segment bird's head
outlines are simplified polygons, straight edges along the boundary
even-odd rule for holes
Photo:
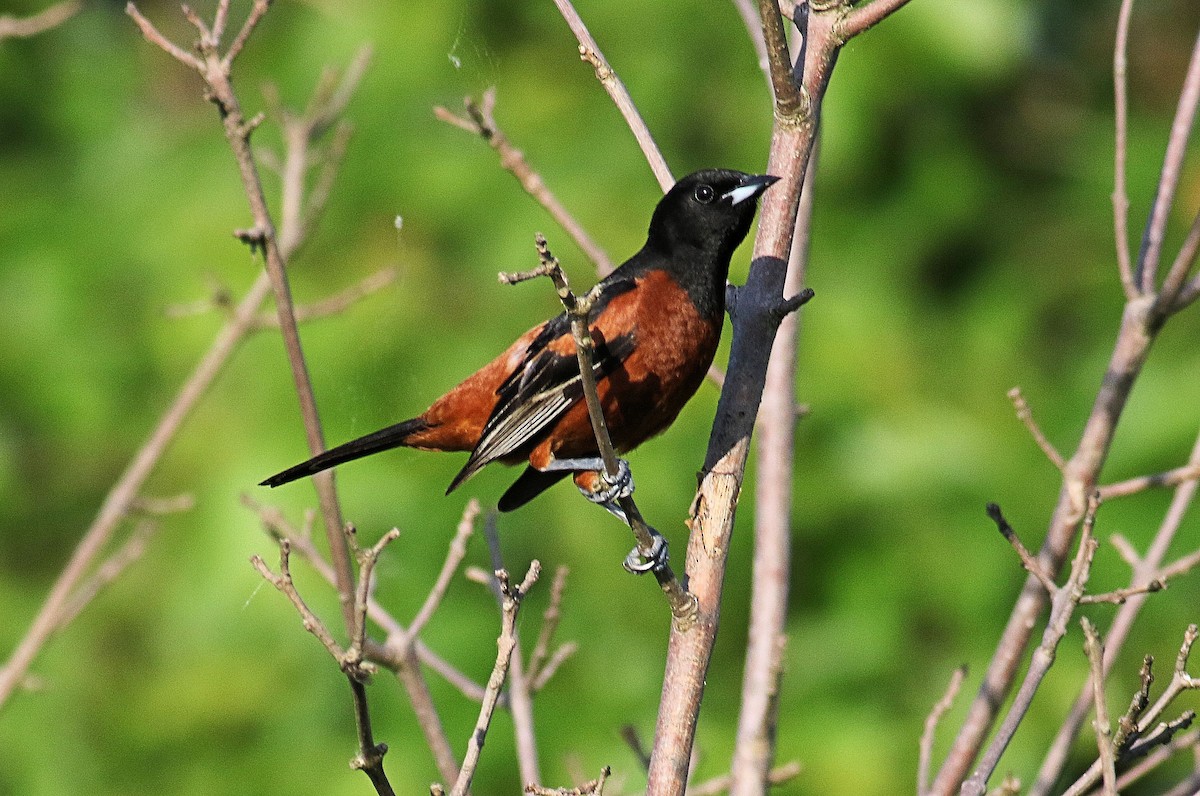
[[[652,245],[668,250],[686,249],[697,250],[715,255],[718,261],[726,263],[748,232],[756,210],[756,198],[780,178],[769,175],[752,175],[732,170],[711,169],[694,172],[680,179],[660,201],[653,215],[649,232],[649,240]]]

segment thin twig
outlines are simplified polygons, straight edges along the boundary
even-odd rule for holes
[[[974,773],[961,785],[961,796],[983,796],[987,791],[986,784],[1016,731],[1029,709],[1040,685],[1053,663],[1058,645],[1067,632],[1069,622],[1084,591],[1097,545],[1093,535],[1096,512],[1100,503],[1094,494],[1089,500],[1076,555],[1067,582],[1053,592],[1051,599],[1051,614],[1044,631],[1041,644],[1035,649],[1024,679],[1002,724],[991,743],[985,751]]]
[[[1117,783],[1118,789],[1124,789],[1172,758],[1182,750],[1200,748],[1200,731],[1192,730],[1186,733],[1180,734],[1171,739],[1170,742],[1150,752],[1141,761],[1125,770],[1118,779]]]
[[[840,33],[847,39],[859,34],[874,26],[906,4],[909,0],[872,0],[871,2],[858,4],[847,13],[840,28]]]
[[[23,18],[12,15],[0,15],[0,42],[8,38],[25,38],[34,36],[59,25],[76,14],[82,6],[81,0],[66,0],[49,7],[33,16]]]
[[[472,498],[466,505],[439,575],[421,607],[411,622],[407,631],[409,637],[415,639],[423,629],[439,606],[449,587],[452,578],[466,555],[468,542],[475,529],[476,521],[481,510],[478,500]]]
[[[619,462],[608,431],[595,380],[593,356],[594,343],[591,336],[590,325],[591,297],[577,297],[572,291],[558,261],[549,250],[544,236],[538,233],[536,239],[539,261],[538,269],[521,274],[501,274],[501,281],[512,284],[539,276],[548,276],[553,282],[561,302],[570,319],[580,371],[583,392],[597,444],[608,478],[616,479],[619,471]],[[695,614],[695,600],[680,583],[669,564],[665,564],[652,570],[667,599],[675,620],[686,625]],[[618,504],[626,516],[637,541],[638,551],[647,558],[653,549],[656,532],[646,523],[631,496],[627,495],[618,499]]]
[[[525,785],[524,792],[533,796],[603,796],[605,784],[611,775],[611,770],[610,766],[603,766],[598,778],[590,780],[579,786],[570,788],[548,788],[531,784]]]
[[[428,666],[468,698],[478,702],[484,698],[484,689],[431,650],[418,638],[413,638],[411,634],[370,596],[367,597],[367,616],[387,633],[387,643],[380,645],[367,638],[364,642],[364,654],[368,659],[393,671],[408,695],[412,708],[441,776],[448,781],[453,781],[458,777],[459,768],[420,664]],[[291,526],[277,508],[261,506],[243,495],[243,502],[258,514],[267,532],[278,540],[287,539],[295,552],[300,553],[329,585],[336,586],[332,568],[316,548],[309,533]]]
[[[540,562],[533,560],[523,581],[519,586],[512,586],[507,571],[499,570],[495,573],[501,592],[502,629],[497,642],[498,648],[497,658],[486,688],[478,719],[469,740],[467,750],[460,773],[451,791],[451,796],[464,796],[468,793],[490,725],[509,667],[513,651],[516,645],[515,632],[517,616],[524,596],[536,581],[540,573]]]
[[[565,589],[569,568],[565,565],[559,565],[556,569],[550,592],[550,599],[543,616],[542,625],[526,668],[527,675],[534,684],[539,680],[542,669],[549,657],[549,646],[561,617],[561,603]]]
[[[1114,188],[1112,196],[1116,250],[1120,278],[1127,299],[1133,299],[1138,295],[1139,289],[1134,280],[1129,243],[1129,202],[1127,184],[1128,133],[1128,88],[1127,65],[1128,42],[1133,0],[1122,0],[1118,18],[1113,57],[1114,112],[1115,129],[1114,152]]]
[[[1116,777],[1112,730],[1109,720],[1103,687],[1103,646],[1096,629],[1086,617],[1081,617],[1081,623],[1085,636],[1085,649],[1090,667],[1093,686],[1095,717],[1095,728],[1103,781],[1103,796],[1116,796]]]
[[[1023,544],[1003,515],[999,506],[994,503],[989,503],[986,508],[987,514],[997,526],[999,531],[1016,551],[1024,568],[1031,574],[1036,577],[1048,594],[1052,597],[1058,592],[1059,588],[1052,578],[1042,567],[1040,562]]]
[[[279,238],[268,206],[250,143],[250,136],[260,119],[246,119],[231,81],[232,64],[270,6],[269,0],[256,0],[243,26],[223,56],[219,51],[220,44],[186,5],[183,13],[201,33],[197,46],[201,58],[196,58],[170,42],[130,3],[125,7],[146,38],[198,73],[205,82],[207,98],[217,106],[226,137],[237,164],[254,223],[253,228],[235,233],[254,249],[262,251],[273,291],[283,339],[297,394],[310,454],[316,455],[326,449],[312,386],[300,341],[285,266],[288,249],[281,244],[291,242]],[[313,477],[324,521],[344,622],[347,629],[353,626],[353,576],[349,555],[342,533],[342,516],[331,472]],[[305,162],[303,155],[297,152],[294,159]],[[285,182],[297,182],[285,176]]]
[[[1173,120],[1155,199],[1148,219],[1139,254],[1136,274],[1140,279],[1140,287],[1143,294],[1150,295],[1154,290],[1163,241],[1170,212],[1181,176],[1188,143],[1200,100],[1200,35],[1198,33]],[[1168,309],[1176,298],[1174,291],[1169,295],[1164,291],[1156,301],[1162,311]],[[1181,273],[1175,287],[1183,281]]]
[[[687,790],[688,796],[716,796],[730,790],[733,778],[729,773],[691,786]],[[782,785],[799,776],[802,770],[802,765],[797,761],[792,761],[769,770],[765,781],[769,785]]]
[[[943,695],[932,708],[925,721],[919,747],[917,794],[923,796],[928,792],[932,759],[933,745],[936,739],[936,729],[943,716],[951,709],[965,679],[968,667],[964,664],[955,669]]]
[[[512,631],[512,651],[508,674],[508,694],[516,741],[517,760],[521,781],[526,784],[541,785],[541,776],[536,733],[534,725],[531,683],[523,665],[520,634],[514,627]],[[497,525],[497,512],[491,511],[486,519],[484,529],[494,572],[506,571],[502,555]],[[500,583],[494,578],[490,578],[488,584],[492,589],[502,610],[504,609],[505,597]]]
[[[770,61],[757,6],[755,0],[733,0],[734,5],[747,29],[747,33],[758,60],[759,66],[764,75],[767,88],[771,93],[772,103],[774,100],[773,88],[770,72]]]
[[[1200,295],[1200,276],[1194,276],[1185,284],[1183,283],[1200,253],[1200,213],[1197,213],[1164,282],[1162,292],[1164,296],[1169,295],[1174,298],[1169,306],[1169,312],[1177,312],[1185,308]]]
[[[515,147],[499,127],[494,117],[496,90],[493,86],[484,92],[481,103],[476,103],[469,97],[464,98],[465,116],[458,115],[443,107],[434,107],[434,114],[438,119],[479,136],[499,155],[501,166],[516,178],[524,190],[542,206],[595,265],[600,276],[605,276],[615,268],[610,257],[591,237],[575,217],[565,208],[540,175],[527,161],[523,152]]]
[[[298,323],[303,323],[341,314],[363,299],[381,290],[394,282],[397,275],[396,268],[382,268],[344,289],[312,304],[300,305],[295,308],[295,316]],[[279,329],[279,318],[273,311],[259,315],[256,329]]]
[[[580,58],[592,66],[598,79],[621,113],[639,145],[645,158],[665,194],[675,182],[667,163],[647,126],[623,83],[609,64],[578,13],[569,0],[553,0],[579,42]]]
[[[1032,412],[1019,387],[1014,387],[1007,393],[1014,406],[1017,416],[1026,427],[1039,447],[1055,466],[1061,472],[1066,464],[1062,455],[1047,438],[1032,416]]]
[[[139,491],[186,420],[249,332],[259,308],[271,290],[265,274],[255,282],[185,382],[148,437],[107,495],[93,523],[86,531],[59,575],[33,621],[0,672],[0,705],[4,704],[25,675],[33,661],[52,633],[62,627],[61,614],[78,585],[86,575],[129,510]]]
[[[1123,749],[1124,757],[1129,758],[1145,755],[1155,748],[1170,745],[1176,734],[1187,728],[1196,714],[1189,710],[1173,721],[1155,724],[1170,705],[1184,690],[1200,688],[1200,678],[1191,677],[1187,672],[1187,663],[1191,648],[1200,634],[1196,625],[1191,625],[1185,633],[1184,640],[1176,659],[1175,669],[1171,681],[1154,705],[1140,714],[1135,727],[1124,731]],[[1097,761],[1064,792],[1062,796],[1080,796],[1089,792],[1102,777],[1101,760]],[[1143,687],[1147,689],[1145,672],[1143,668]]]
[[[133,563],[142,557],[151,538],[159,527],[159,523],[148,518],[138,522],[130,536],[117,550],[98,566],[94,574],[78,586],[68,603],[64,605],[54,632],[57,632],[73,622],[92,600],[106,587],[112,583]]]
[[[1164,487],[1174,487],[1189,481],[1200,479],[1200,463],[1190,463],[1187,465],[1163,472],[1134,478],[1100,487],[1099,491],[1103,499],[1107,500],[1117,497],[1125,497],[1151,488]]]

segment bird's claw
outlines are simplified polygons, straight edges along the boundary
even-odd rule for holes
[[[602,505],[611,505],[623,498],[629,497],[633,494],[635,487],[630,469],[626,460],[618,459],[618,471],[615,476],[611,476],[604,470],[600,471],[600,482],[604,486],[595,491],[580,488],[581,492],[591,501]]]
[[[644,555],[638,547],[633,548],[624,560],[623,566],[630,573],[640,575],[652,572],[656,573],[661,571],[667,566],[669,558],[668,543],[662,535],[652,529],[652,543],[650,551]]]

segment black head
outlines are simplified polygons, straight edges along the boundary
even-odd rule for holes
[[[717,259],[727,261],[748,232],[756,210],[756,198],[779,178],[767,175],[750,175],[739,171],[711,169],[694,172],[679,180],[659,203],[653,215],[649,232],[649,243],[670,250],[678,248],[698,250],[715,255]]]
[[[768,175],[750,175],[739,171],[714,169],[695,172],[679,180],[657,205],[651,221],[646,249],[656,253],[659,267],[667,267],[687,290],[699,308],[708,313],[722,313],[724,304],[724,293],[731,255],[748,234],[756,209],[756,199],[779,178]]]

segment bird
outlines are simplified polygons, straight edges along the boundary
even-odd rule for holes
[[[615,450],[624,454],[668,428],[700,386],[714,358],[722,330],[727,279],[732,254],[749,232],[759,196],[779,178],[723,169],[706,169],[687,175],[670,188],[653,211],[645,245],[599,283],[594,291],[590,320],[598,394]],[[498,501],[498,510],[512,512],[570,474],[581,491],[616,512],[608,485],[583,396],[580,371],[568,316],[565,312],[525,332],[501,354],[439,398],[424,413],[337,446],[263,480],[260,485],[276,487],[359,458],[398,447],[469,453],[468,460],[446,489],[447,495],[491,462],[527,466]]]

